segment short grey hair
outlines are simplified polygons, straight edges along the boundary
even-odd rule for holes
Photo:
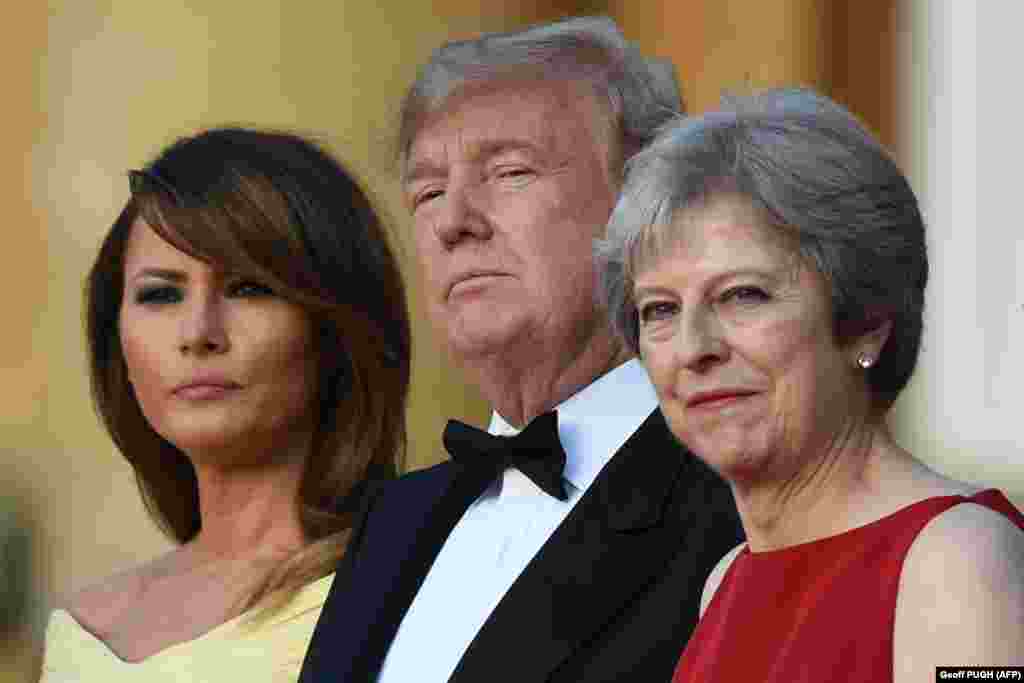
[[[746,197],[768,223],[793,235],[802,262],[819,271],[830,285],[834,335],[840,345],[890,319],[893,328],[877,362],[866,375],[878,409],[886,409],[908,382],[918,357],[923,325],[924,291],[928,276],[924,226],[915,195],[903,174],[878,142],[847,110],[822,95],[804,89],[776,89],[745,97],[726,97],[720,109],[694,118],[679,118],[665,126],[651,145],[628,162],[625,185],[609,223],[606,239],[594,243],[599,279],[598,294],[617,332],[634,352],[638,351],[639,320],[632,294],[636,274],[666,252],[674,239],[672,223],[680,212],[726,190]]]
[[[608,17],[578,17],[513,32],[486,34],[475,39],[448,42],[435,51],[407,92],[402,102],[396,151],[403,176],[410,147],[423,122],[425,116],[442,108],[447,99],[465,85],[522,77],[535,77],[546,80],[558,79],[588,83],[601,100],[605,101],[621,136],[619,140],[623,159],[648,143],[662,124],[684,111],[673,65],[667,60],[645,58],[636,47],[627,41],[614,22]]]

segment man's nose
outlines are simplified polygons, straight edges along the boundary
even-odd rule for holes
[[[487,240],[493,235],[493,230],[481,197],[481,188],[472,186],[451,184],[447,189],[444,196],[441,200],[442,204],[435,227],[435,232],[439,240],[446,249],[450,250],[466,239]]]
[[[179,349],[183,354],[200,355],[223,353],[229,349],[230,345],[225,323],[224,300],[220,293],[194,294],[183,308],[183,312],[179,334]]]

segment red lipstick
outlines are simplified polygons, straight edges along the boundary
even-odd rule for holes
[[[726,388],[697,392],[689,396],[686,402],[686,408],[715,407],[724,405],[733,401],[748,397],[756,393],[750,390]]]

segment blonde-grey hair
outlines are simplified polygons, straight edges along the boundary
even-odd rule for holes
[[[851,113],[826,97],[805,89],[772,89],[751,96],[726,98],[719,110],[688,118],[680,117],[668,123],[649,146],[629,161],[623,190],[609,223],[606,238],[595,242],[595,256],[599,277],[598,295],[619,335],[634,352],[638,351],[639,323],[632,291],[637,271],[647,266],[673,242],[673,222],[680,213],[723,191],[746,197],[769,225],[790,233],[802,262],[819,271],[830,285],[834,335],[840,344],[889,319],[894,325],[879,359],[866,376],[879,408],[888,407],[909,380],[915,366],[922,336],[924,295],[928,274],[924,224],[910,183],[882,147]]]
[[[396,152],[403,177],[410,147],[426,116],[442,108],[447,99],[465,85],[528,77],[544,80],[561,80],[588,84],[600,101],[605,102],[620,139],[616,140],[623,159],[647,143],[659,127],[683,109],[674,67],[666,60],[646,58],[626,39],[613,21],[606,17],[578,17],[512,32],[487,34],[473,39],[447,42],[435,51],[405,95],[400,110]]]

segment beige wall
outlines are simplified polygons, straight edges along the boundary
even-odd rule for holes
[[[0,343],[0,453],[0,509],[14,510],[22,524],[35,532],[38,521],[46,517],[44,486],[38,464],[47,438],[43,415],[47,378],[46,356],[38,350],[45,334],[38,323],[48,303],[47,238],[40,219],[44,207],[34,200],[31,179],[27,171],[34,146],[39,142],[44,120],[38,93],[38,75],[33,61],[46,50],[46,4],[26,3],[7,8],[5,38],[0,43],[0,81],[5,85],[4,125],[0,131],[4,152],[0,157],[0,186],[3,190],[5,221],[3,235],[4,256],[0,268],[0,287],[5,315]],[[23,638],[20,633],[0,638],[0,681],[21,680],[34,666],[31,648],[24,645],[32,639],[28,629]],[[10,530],[0,529],[0,538]],[[4,564],[13,558],[0,558]]]
[[[638,41],[647,51],[672,60],[677,68],[684,100],[688,111],[699,112],[717,105],[723,92],[743,93],[759,87],[797,83],[821,87],[827,80],[829,62],[827,58],[830,2],[821,0],[656,0],[640,3],[629,0],[609,0],[609,11],[622,25],[628,36]]]

